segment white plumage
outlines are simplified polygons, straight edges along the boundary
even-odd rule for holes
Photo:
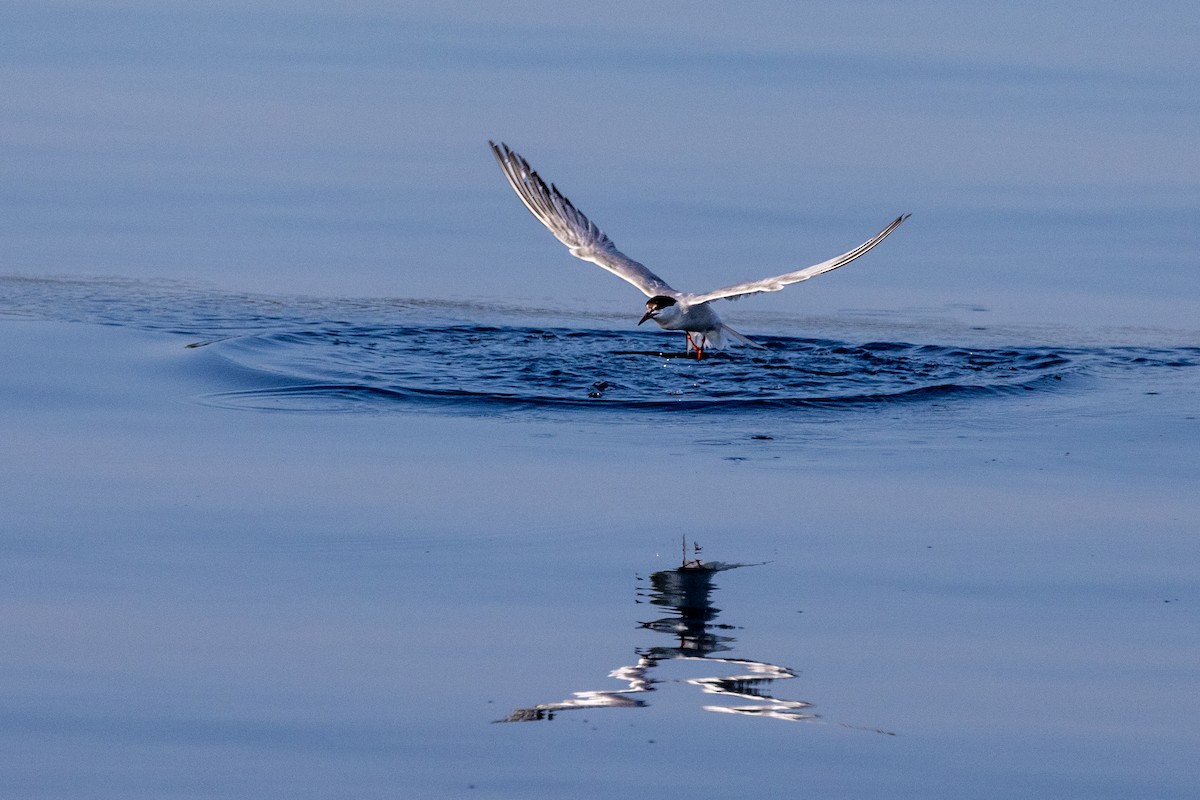
[[[547,185],[525,159],[502,143],[489,142],[493,153],[511,186],[531,213],[565,245],[573,256],[594,263],[635,286],[648,297],[645,313],[638,324],[652,319],[665,329],[685,331],[689,347],[694,347],[699,358],[706,347],[719,349],[725,345],[723,333],[745,345],[761,347],[722,322],[710,302],[719,299],[733,299],[750,294],[775,291],[848,264],[871,250],[898,227],[910,215],[902,214],[876,235],[849,251],[826,261],[793,272],[738,284],[699,294],[677,291],[646,267],[620,252],[606,234],[573,205],[553,184]]]

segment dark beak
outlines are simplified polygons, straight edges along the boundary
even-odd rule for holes
[[[654,316],[654,310],[647,310],[638,323],[639,326]]]

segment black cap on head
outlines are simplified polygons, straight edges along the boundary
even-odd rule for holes
[[[656,312],[662,309],[676,304],[676,299],[665,295],[659,295],[650,298],[646,303],[646,311],[637,324],[640,325],[649,319],[653,318]]]

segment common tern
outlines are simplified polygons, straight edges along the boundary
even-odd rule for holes
[[[524,158],[504,144],[488,141],[491,149],[509,183],[531,213],[577,258],[594,263],[635,286],[649,298],[638,326],[651,319],[664,329],[685,332],[689,354],[694,349],[699,360],[705,348],[722,349],[726,334],[739,343],[758,348],[762,347],[722,322],[710,302],[720,299],[736,299],[750,294],[778,291],[790,284],[800,282],[850,263],[875,247],[897,228],[910,214],[902,214],[876,235],[848,252],[809,267],[777,276],[737,284],[700,294],[677,291],[649,269],[620,252],[606,234],[573,205],[553,184],[548,185]]]

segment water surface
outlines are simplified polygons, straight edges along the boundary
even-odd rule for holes
[[[1200,126],[1194,4],[698,4],[683,16],[669,6],[614,0],[603,12],[559,3],[487,6],[288,3],[67,2],[0,6],[0,795],[25,798],[306,797],[1194,797],[1197,773],[1200,446],[1195,132]],[[767,348],[686,359],[680,337],[635,326],[643,300],[629,285],[569,256],[514,198],[487,151],[487,139],[506,140],[556,183],[628,253],[680,287],[697,291],[803,267],[844,251],[902,212],[914,214],[900,232],[855,265],[785,291],[721,306],[724,318]]]
[[[326,796],[350,791],[362,796],[526,796],[531,785],[587,798],[646,791],[666,796],[789,791],[800,784],[830,795],[960,795],[991,786],[991,796],[1188,796],[1196,599],[1195,490],[1197,348],[1179,344],[1098,344],[1091,333],[1047,343],[1046,329],[981,331],[892,317],[816,339],[785,318],[760,351],[735,350],[698,361],[678,352],[678,337],[626,327],[629,321],[512,306],[232,294],[178,283],[8,279],[0,281],[8,312],[1,386],[7,407],[1,620],[6,642],[0,733],[13,760],[1,780],[15,796]]]

